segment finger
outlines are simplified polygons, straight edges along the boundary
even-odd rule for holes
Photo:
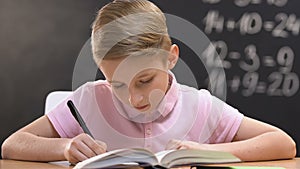
[[[69,162],[70,163],[72,164],[70,165],[75,165],[79,162],[81,161],[79,160],[75,157],[73,155],[71,156],[70,156],[68,160]]]
[[[97,147],[99,148],[94,150],[98,151],[97,152],[95,152],[99,154],[107,152],[107,144],[106,143],[99,140],[95,140],[98,145],[101,145]]]
[[[188,147],[184,145],[182,145],[177,148],[177,149],[181,150],[182,149],[188,149]]]
[[[88,141],[82,140],[83,141],[78,143],[78,147],[77,147],[79,151],[83,154],[88,158],[89,158],[93,157],[97,155],[93,150],[91,146],[86,143]]]
[[[106,152],[106,144],[103,142],[94,140],[94,139],[89,136],[88,137],[83,140],[83,141],[95,155],[94,156],[98,154],[102,154],[102,153]]]
[[[88,158],[84,156],[78,149],[78,139],[77,141],[72,139],[68,144],[65,149],[64,151],[64,155],[69,162],[72,163],[78,163],[76,162],[81,161],[86,159]]]
[[[169,141],[166,146],[166,150],[178,149],[180,147],[181,141],[173,139]]]
[[[75,148],[73,148],[69,150],[70,159],[68,160],[72,163],[76,163],[80,161],[84,161],[84,160],[88,159],[88,157],[82,153],[79,149]]]

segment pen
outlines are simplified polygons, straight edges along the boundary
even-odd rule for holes
[[[68,100],[67,105],[69,108],[72,114],[77,121],[80,125],[82,127],[83,131],[89,135],[93,138],[94,138],[93,136],[87,127],[83,119],[79,113],[77,109],[71,100]]]

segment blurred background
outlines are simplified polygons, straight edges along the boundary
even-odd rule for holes
[[[300,99],[299,90],[300,60],[299,36],[300,26],[300,1],[292,0],[236,0],[232,1],[218,0],[172,0],[172,4],[166,0],[151,0],[165,12],[182,18],[195,25],[206,34],[216,49],[223,61],[223,65],[226,75],[226,79],[220,78],[217,71],[209,75],[220,83],[226,82],[226,101],[248,116],[270,123],[283,129],[291,135],[296,141],[300,143],[300,126],[298,122],[299,113],[297,105]],[[92,23],[98,10],[110,0],[66,0],[62,1],[56,0],[0,0],[0,126],[0,144],[13,132],[44,114],[45,98],[49,92],[59,90],[72,90],[72,76],[75,63],[81,49],[90,36]],[[185,44],[179,39],[172,38],[174,42],[179,44],[181,49],[180,54],[182,59],[191,69],[195,76],[199,88],[205,88],[209,86],[206,72],[203,65],[216,66],[214,60],[205,56],[211,51],[210,47],[203,54],[204,62],[200,61],[198,56]],[[181,30],[183,34],[190,34],[185,30]],[[216,90],[216,95],[223,91]],[[218,89],[219,85],[210,88]]]

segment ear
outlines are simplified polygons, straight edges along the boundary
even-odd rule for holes
[[[179,47],[175,44],[173,44],[170,49],[170,53],[168,57],[168,69],[170,70],[174,68],[178,60],[179,56]]]

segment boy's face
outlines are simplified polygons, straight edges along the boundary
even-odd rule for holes
[[[169,87],[169,82],[168,67],[164,60],[156,56],[127,56],[129,57],[115,59],[111,60],[102,60],[102,61],[99,67],[105,76],[107,80],[111,85],[113,91],[119,100],[143,113],[150,112],[155,109],[162,99],[167,91]]]

